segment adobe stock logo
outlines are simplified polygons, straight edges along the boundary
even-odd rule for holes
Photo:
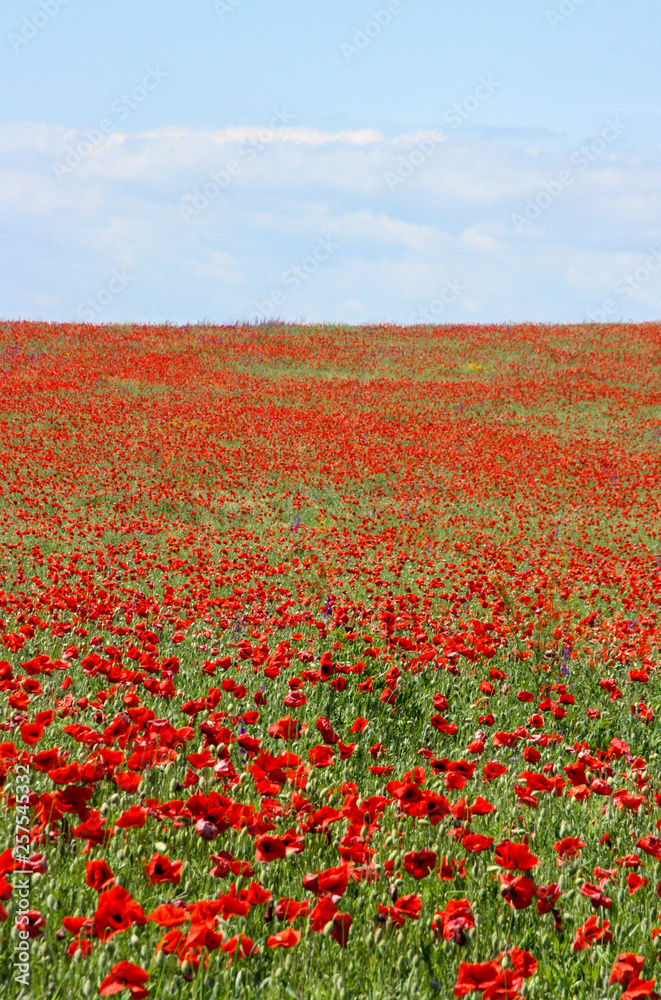
[[[518,234],[524,233],[526,227],[530,226],[561,197],[565,190],[574,183],[575,175],[571,169],[564,169],[558,173],[556,177],[542,183],[541,188],[534,197],[527,197],[522,214],[511,213],[511,222]],[[608,146],[621,137],[626,128],[615,115],[614,120],[610,118],[606,120],[605,126],[599,135],[584,143],[573,152],[569,158],[571,164],[579,173],[584,171],[601,156],[606,152]]]
[[[210,180],[182,196],[179,207],[180,214],[186,223],[201,215],[211,203],[225,191],[236,177],[240,176],[246,165],[250,163],[276,140],[281,131],[291,125],[296,117],[285,110],[277,110],[267,126],[261,127],[256,135],[242,143],[239,149],[239,155],[243,161],[234,158],[227,161],[221,169],[209,174]]]
[[[448,305],[458,300],[467,291],[467,287],[461,283],[460,279],[445,279],[444,286],[437,297],[431,300],[426,306],[418,308],[408,319],[409,325],[433,324],[441,319]]]
[[[391,191],[413,175],[419,167],[423,165],[437,150],[446,140],[447,136],[441,130],[434,130],[431,134],[431,138],[424,138],[416,143],[416,147],[407,156],[399,155],[396,171],[385,171],[384,177]]]
[[[434,129],[428,136],[419,140],[413,150],[406,156],[400,154],[396,171],[385,171],[384,177],[391,191],[413,175],[417,169],[433,156],[441,145],[447,141],[447,134],[441,129]],[[462,128],[466,121],[481,108],[484,103],[489,100],[501,85],[491,77],[480,76],[474,90],[463,99],[444,111],[442,115],[443,122],[455,130]]]
[[[64,177],[71,174],[116,131],[116,123],[109,117],[105,117],[98,122],[98,126],[82,130],[82,137],[74,144],[68,143],[65,149],[65,154],[62,159],[53,161],[51,165],[56,177],[61,181]],[[119,122],[123,121],[146,100],[169,76],[160,68],[147,67],[141,82],[112,102],[110,109]]]
[[[233,13],[245,0],[214,0],[214,9],[219,18],[222,19],[226,16],[224,15]]]
[[[559,24],[565,23],[576,11],[578,7],[584,4],[587,0],[562,0],[555,10],[548,9],[546,12],[546,18],[551,27],[555,30]]]
[[[134,281],[133,276],[127,273],[125,267],[120,270],[114,268],[111,272],[111,276],[105,286],[79,304],[77,311],[83,316],[83,320],[90,323],[94,323],[99,315],[124,291],[130,281]]]
[[[371,18],[364,24],[362,28],[355,31],[351,44],[346,42],[341,45],[341,50],[347,63],[366,49],[376,37],[380,35],[391,23],[394,16],[400,13],[403,9],[401,0],[390,0],[383,9],[371,12]]]
[[[494,95],[497,89],[501,86],[500,82],[494,80],[492,76],[486,77],[480,76],[474,91],[461,101],[457,102],[443,113],[442,118],[444,123],[457,130],[487,101]]]
[[[8,40],[13,50],[17,52],[39,34],[53,19],[59,12],[61,8],[69,4],[71,0],[40,0],[38,8],[29,16],[24,17],[19,33],[12,33],[8,34]]]
[[[653,277],[661,272],[661,247],[651,247],[646,260],[631,272],[622,276],[614,285],[614,290],[624,303],[630,301]],[[615,317],[620,311],[617,300],[609,298],[604,301],[599,309],[586,313],[585,321],[589,323],[602,323],[613,322]]]
[[[285,270],[281,276],[282,287],[273,289],[267,298],[254,304],[254,308],[249,319],[252,324],[257,324],[277,312],[277,307],[282,305],[290,293],[294,293],[300,289],[339,248],[339,244],[330,237],[324,236],[319,238],[313,251],[299,263]]]

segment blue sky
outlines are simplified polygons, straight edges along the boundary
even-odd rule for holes
[[[653,320],[661,316],[661,74],[658,58],[661,6],[649,0],[443,0],[380,0],[366,4],[344,0],[157,0],[4,0],[0,19],[0,317],[93,322],[232,322],[271,315],[290,320],[361,323]]]

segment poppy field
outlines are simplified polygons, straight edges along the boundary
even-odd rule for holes
[[[657,326],[232,327],[102,326],[0,323],[0,941],[0,997],[85,998],[416,998],[628,1000],[661,995],[661,622],[661,328]]]

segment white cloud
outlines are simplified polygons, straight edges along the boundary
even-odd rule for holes
[[[0,123],[0,230],[8,236],[0,248],[0,287],[3,315],[74,320],[79,302],[103,286],[114,266],[130,266],[133,279],[100,320],[133,317],[137,321],[194,320],[204,315],[226,323],[246,314],[282,283],[282,275],[310,255],[320,236],[332,236],[339,248],[280,303],[283,317],[361,322],[388,319],[400,323],[437,296],[445,281],[461,279],[467,290],[447,307],[447,320],[493,321],[514,319],[579,321],[613,292],[615,284],[661,242],[661,163],[613,147],[584,172],[574,171],[574,182],[518,232],[511,218],[571,164],[555,147],[526,152],[516,135],[452,136],[425,158],[410,156],[432,133],[421,131],[386,140],[378,130],[326,131],[293,124],[274,129],[268,142],[263,127],[241,126],[213,131],[170,127],[135,135],[113,133],[88,151],[81,132],[34,123]],[[640,319],[661,313],[661,280],[651,280],[626,303],[625,315]],[[409,176],[391,191],[385,176],[404,157],[416,162]],[[58,178],[52,164],[64,162],[69,149],[73,166]],[[228,183],[212,193],[211,178],[228,170]],[[200,205],[186,223],[181,205]]]

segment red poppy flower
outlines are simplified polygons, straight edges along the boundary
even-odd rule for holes
[[[155,922],[159,927],[176,927],[186,922],[189,917],[188,911],[183,907],[179,907],[165,902],[158,907],[147,916],[147,921]]]
[[[653,834],[648,834],[637,841],[636,846],[657,859],[661,860],[661,838]]]
[[[143,924],[147,921],[141,906],[130,895],[127,890],[120,886],[116,885],[100,893],[94,918],[94,927],[96,935],[104,941],[118,932],[128,929],[132,923]]]
[[[13,852],[11,848],[6,848],[0,855],[0,878],[6,874],[15,870],[16,864],[13,856]]]
[[[418,880],[426,877],[435,866],[437,858],[436,852],[428,850],[420,851],[409,851],[404,854],[403,859],[403,866],[405,871],[413,877]]]
[[[48,771],[52,770],[57,766],[59,759],[59,751],[58,747],[53,747],[38,752],[32,756],[31,766],[36,770],[43,771]]]
[[[658,995],[653,989],[656,982],[656,978],[646,981],[640,978],[632,979],[626,990],[622,995],[620,1000],[642,1000],[642,998],[649,997],[653,1000],[658,1000]]]
[[[357,717],[350,729],[350,733],[355,733],[362,732],[369,724],[367,719],[363,717]]]
[[[156,945],[155,952],[157,955],[161,950],[166,954],[182,953],[185,949],[185,940],[183,932],[174,927],[162,937]]]
[[[221,947],[221,951],[231,954],[225,966],[230,965],[234,957],[241,958],[246,958],[258,950],[253,941],[247,936],[241,934],[227,940]]]
[[[557,865],[561,868],[565,858],[573,859],[578,856],[582,848],[586,846],[585,842],[576,837],[566,837],[554,844],[554,850],[558,852]]]
[[[464,797],[461,797],[458,801],[451,806],[451,814],[457,819],[466,819],[470,815],[467,803]]]
[[[322,717],[318,717],[316,723],[316,727],[323,739],[325,744],[332,745],[339,741],[339,736],[333,729],[329,719]]]
[[[351,870],[351,866],[346,863],[339,866],[332,867],[318,873],[317,880],[318,892],[322,893],[327,892],[334,896],[342,896],[346,890]]]
[[[21,726],[21,735],[23,742],[30,746],[35,745],[42,737],[45,731],[44,725],[36,722],[26,723]]]
[[[80,824],[71,828],[71,834],[75,837],[87,840],[89,845],[93,844],[106,845],[115,832],[113,829],[108,829],[104,828],[103,821],[100,814],[93,809],[87,819]]]
[[[502,971],[499,964],[495,961],[484,963],[460,963],[454,993],[455,997],[462,997],[474,991],[483,993],[489,987],[493,986],[497,981]]]
[[[16,920],[16,926],[21,930],[27,932],[30,939],[41,938],[44,934],[44,929],[47,922],[39,910],[30,910],[22,914],[19,914]]]
[[[412,893],[398,898],[395,904],[395,908],[402,914],[410,919],[418,920],[422,909],[422,901],[420,896]]]
[[[612,903],[612,899],[607,896],[595,885],[588,882],[584,882],[580,889],[581,894],[587,897],[591,902],[594,908],[597,909],[602,906],[610,910]]]
[[[13,891],[13,887],[11,883],[7,881],[6,876],[0,876],[0,900],[5,901],[10,899]],[[2,918],[4,921],[7,918]]]
[[[490,782],[508,771],[507,767],[496,761],[490,761],[485,765],[483,766],[484,778],[485,781]]]
[[[297,739],[301,731],[301,724],[289,715],[280,719],[267,729],[268,734],[275,738],[282,739],[286,741],[291,741]]]
[[[531,903],[533,898],[536,894],[537,888],[534,882],[526,876],[512,876],[508,874],[500,874],[501,891],[505,900],[509,906],[516,910],[520,910],[528,907]]]
[[[615,794],[614,799],[616,806],[619,802],[619,808],[625,807],[637,813],[640,807],[645,801],[645,796],[641,795],[633,795],[624,790],[620,790]]]
[[[538,963],[535,957],[530,953],[515,946],[511,951],[510,955],[514,971],[523,978],[531,978],[537,971]]]
[[[346,948],[352,920],[350,914],[341,914],[333,903],[329,896],[324,896],[319,901],[310,914],[312,932],[326,933],[337,941],[341,947]]]
[[[308,756],[310,764],[316,768],[328,767],[334,764],[334,749],[330,746],[322,744],[314,747],[309,750]]]
[[[637,872],[630,872],[625,879],[631,896],[639,889],[648,884],[648,879],[640,876]]]
[[[323,896],[314,907],[310,915],[311,925],[312,932],[322,932],[327,923],[339,912],[338,909],[332,901],[329,896]]]
[[[529,871],[540,864],[537,857],[530,852],[526,844],[513,843],[507,840],[504,840],[495,846],[495,863],[509,870],[516,869],[523,871]]]
[[[432,919],[432,929],[437,938],[442,937],[448,941],[453,940],[462,946],[465,942],[465,931],[474,927],[475,923],[472,913],[469,899],[454,900],[450,899],[443,911],[437,911]]]
[[[286,920],[291,923],[300,916],[304,916],[309,913],[310,905],[310,901],[299,902],[287,897],[282,897],[278,902],[275,908],[275,915],[279,921]]]
[[[270,948],[282,947],[287,949],[295,946],[300,942],[301,936],[301,931],[290,927],[275,934],[269,936],[267,940],[267,946]]]
[[[612,940],[612,934],[610,930],[610,925],[608,921],[604,921],[599,925],[597,917],[594,915],[589,917],[581,927],[577,930],[572,947],[574,951],[584,950],[601,941],[608,943]]]
[[[477,796],[475,802],[470,807],[469,811],[472,816],[479,815],[485,815],[489,814],[495,810],[495,806],[480,796]]]
[[[461,842],[465,849],[469,852],[479,853],[488,849],[493,845],[493,838],[485,836],[481,834],[465,834],[462,838]]]
[[[278,859],[286,857],[287,851],[286,845],[282,839],[278,837],[267,834],[256,839],[255,844],[255,860],[262,863],[268,863]]]
[[[114,874],[104,859],[97,859],[86,862],[86,880],[87,884],[98,892],[100,892],[114,882]]]
[[[497,748],[505,746],[510,748],[516,746],[517,738],[517,734],[503,731],[499,731],[494,734],[492,740],[494,747]]]
[[[251,907],[261,905],[272,899],[272,893],[263,887],[257,882],[253,880],[250,885],[246,890],[242,890],[242,894],[245,893],[245,899]]]
[[[284,703],[285,707],[301,707],[307,703],[307,697],[301,690],[290,690],[284,698]]]
[[[20,711],[24,711],[28,709],[30,702],[29,694],[23,691],[16,691],[9,696],[8,701],[9,706]]]
[[[457,874],[462,878],[466,877],[464,860],[458,861],[451,859],[449,862],[444,854],[442,860],[437,870],[437,878],[450,881],[454,879]]]
[[[484,1000],[522,1000],[522,996],[519,992],[522,982],[522,977],[511,969],[501,970],[498,979],[484,990],[483,995]]]
[[[327,869],[323,872],[318,872],[303,876],[302,882],[304,889],[317,895],[329,893],[335,896],[341,896],[346,889],[348,882],[350,866],[346,863],[336,868]]]
[[[41,853],[34,853],[29,859],[21,861],[18,867],[25,873],[26,872],[45,874],[48,870],[48,860],[45,854]]]
[[[232,883],[229,892],[220,895],[218,899],[221,906],[220,913],[225,921],[234,915],[241,916],[247,916],[250,910],[250,903],[243,897],[243,893],[237,894],[236,883]]]
[[[380,702],[394,705],[396,701],[397,697],[397,690],[394,690],[388,687],[386,687],[379,698]]]
[[[170,882],[178,885],[181,879],[182,861],[171,862],[166,856],[154,852],[150,861],[145,867],[146,874],[152,885],[165,882]]]
[[[224,932],[215,930],[216,921],[214,916],[207,919],[191,920],[191,927],[183,943],[176,949],[181,961],[186,957],[190,961],[194,949],[204,948],[208,951],[212,951],[221,947],[225,937]]]
[[[560,895],[560,892],[558,883],[551,883],[548,885],[540,885],[537,890],[537,901],[536,905],[538,914],[542,915],[552,911]]]
[[[626,988],[632,980],[639,977],[645,961],[645,957],[636,955],[633,953],[621,953],[618,957],[611,970],[610,983],[618,983]]]
[[[99,995],[104,996],[113,995],[125,989],[129,989],[132,996],[138,1000],[149,996],[149,992],[145,987],[150,975],[145,970],[127,961],[122,961],[114,966],[109,974],[102,982],[99,987]]]
[[[145,825],[147,810],[137,805],[133,805],[118,818],[115,822],[115,826],[119,828],[130,828],[132,827],[139,828]]]

